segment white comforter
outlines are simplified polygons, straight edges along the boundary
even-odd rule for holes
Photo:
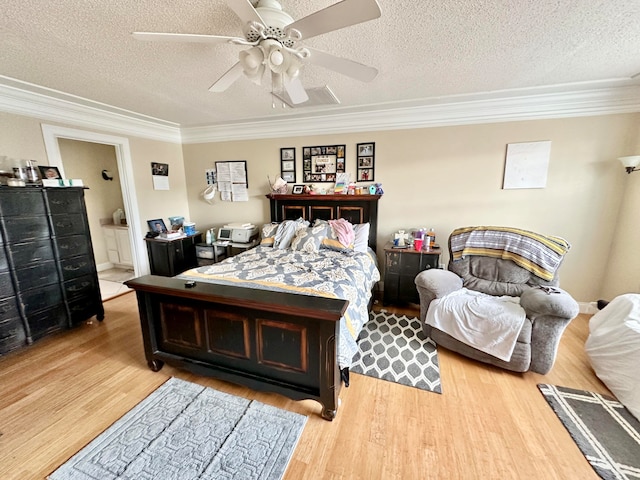
[[[640,420],[640,376],[639,372],[640,364],[640,294],[626,294],[617,297],[602,310],[597,313],[591,318],[589,323],[590,333],[586,343],[586,351],[596,374],[618,399],[634,416]]]
[[[444,332],[462,342],[472,347],[505,361],[510,361],[518,336],[526,317],[524,309],[520,306],[518,297],[503,296],[497,297],[462,288],[431,302],[425,319],[426,323]]]

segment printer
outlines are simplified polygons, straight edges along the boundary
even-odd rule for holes
[[[258,229],[255,225],[248,223],[231,223],[219,228],[218,235],[218,241],[228,241],[234,243],[252,243],[258,236]]]

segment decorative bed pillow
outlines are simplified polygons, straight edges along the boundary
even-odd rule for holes
[[[286,249],[290,247],[291,242],[299,229],[303,229],[309,226],[309,222],[301,218],[294,220],[286,220],[279,225],[276,232],[274,240],[273,247],[277,249]]]
[[[368,244],[370,228],[370,224],[368,223],[354,225],[355,240],[354,241],[354,250],[359,252],[368,253]]]
[[[302,228],[297,230],[295,238],[291,241],[291,249],[295,251],[303,251],[309,253],[313,253],[318,252],[321,244],[326,237],[327,236],[328,224],[317,224],[312,227]]]
[[[261,231],[261,245],[268,246],[273,246],[277,229],[280,223],[274,222],[273,223],[263,224]]]
[[[327,230],[326,237],[322,240],[321,247],[332,250],[341,252],[348,251],[353,249],[353,244],[349,245],[344,245],[340,240],[336,231],[332,225],[328,222],[324,220],[317,219],[315,222],[315,226],[323,223],[327,225]]]

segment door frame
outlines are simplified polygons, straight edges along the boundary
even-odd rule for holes
[[[132,250],[135,276],[139,276],[150,273],[149,264],[143,237],[144,236],[141,224],[134,180],[133,165],[128,138],[99,133],[73,128],[42,124],[43,137],[49,165],[57,167],[64,178],[64,167],[58,142],[59,138],[110,145],[114,147],[116,155],[125,212],[129,228],[129,239]]]

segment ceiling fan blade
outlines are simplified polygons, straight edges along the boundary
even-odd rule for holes
[[[224,91],[232,85],[243,73],[243,68],[239,61],[237,62],[214,83],[209,89],[209,91],[214,92],[220,92]]]
[[[250,0],[227,0],[227,4],[232,11],[240,18],[243,23],[252,22],[254,21],[260,23],[261,25],[265,25],[264,21],[256,10],[253,6]]]
[[[132,36],[138,40],[153,41],[193,42],[202,43],[209,43],[211,44],[229,42],[237,40],[244,40],[237,37],[219,36],[212,35],[194,34],[168,33],[142,32],[133,32]]]
[[[294,29],[298,30],[302,35],[302,39],[309,38],[353,25],[375,19],[381,17],[381,10],[376,0],[343,0],[322,10],[316,12],[294,22],[285,27],[285,30]]]
[[[303,103],[309,100],[308,94],[305,90],[298,76],[297,77],[284,82],[284,87],[288,94],[290,99],[293,104],[298,104]]]
[[[377,76],[378,72],[376,68],[359,63],[351,60],[336,56],[320,50],[304,47],[310,52],[309,56],[305,58],[305,61],[328,69],[364,82],[370,82]]]

